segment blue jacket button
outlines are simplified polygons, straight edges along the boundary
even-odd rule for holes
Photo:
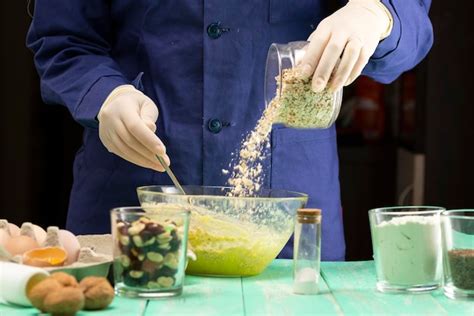
[[[221,121],[218,119],[210,119],[208,123],[208,127],[209,131],[216,134],[220,132],[221,131],[223,126]]]
[[[216,24],[216,22],[208,25],[207,29],[207,33],[208,35],[211,39],[215,39],[219,38],[222,34],[222,30],[223,31],[220,26],[220,24],[218,21]]]

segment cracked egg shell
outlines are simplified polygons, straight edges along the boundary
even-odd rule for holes
[[[13,237],[8,240],[5,245],[5,249],[13,256],[19,255],[23,255],[23,253],[32,249],[39,248],[39,244],[32,238],[27,236],[23,236],[21,235],[19,236]]]
[[[60,231],[59,229],[59,236],[60,242],[63,248],[66,250],[67,254],[67,260],[65,264],[69,265],[77,261],[78,256],[81,246],[76,236],[72,233],[66,230],[61,229]]]
[[[16,225],[12,223],[8,223],[10,234],[13,237],[19,236],[20,234],[20,228]]]
[[[10,234],[8,232],[6,229],[0,229],[0,246],[5,246],[5,245],[11,238]]]

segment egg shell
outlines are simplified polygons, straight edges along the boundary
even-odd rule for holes
[[[9,228],[11,236],[13,237],[21,235],[20,234],[20,228],[16,225],[12,223],[8,223]]]
[[[34,238],[37,242],[39,245],[43,244],[46,238],[46,232],[44,229],[37,225],[33,224],[30,222],[25,222],[21,225],[20,234],[21,235],[25,235]]]
[[[76,236],[72,233],[66,230],[61,229],[60,231],[59,229],[59,235],[60,243],[64,249],[65,249],[68,254],[68,259],[67,257],[66,265],[72,264],[73,263],[77,261],[78,256],[81,246]]]
[[[5,246],[5,245],[11,238],[11,237],[7,230],[5,229],[0,229],[0,244],[1,246]]]
[[[5,245],[5,249],[13,256],[18,255],[23,255],[23,253],[32,249],[38,248],[39,244],[33,239],[31,237],[25,236],[19,235],[21,236],[12,237],[7,241]]]
[[[46,232],[44,229],[37,225],[33,224],[33,228],[35,233],[36,239],[36,240],[40,245],[45,241],[46,237]]]

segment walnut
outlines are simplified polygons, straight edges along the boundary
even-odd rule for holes
[[[66,287],[77,287],[78,285],[78,283],[74,276],[68,274],[63,272],[55,272],[50,275],[50,277],[57,280],[62,285]]]
[[[64,287],[59,290],[54,291],[50,293],[45,297],[44,304],[45,311],[54,315],[73,315],[84,307],[85,300],[84,295],[81,289],[76,287]]]
[[[44,313],[46,311],[43,303],[47,295],[55,291],[63,289],[63,287],[60,282],[55,279],[49,277],[36,284],[27,294],[28,299],[29,299],[33,306],[40,310]]]
[[[112,301],[114,297],[114,290],[107,280],[102,277],[87,277],[82,280],[79,285],[82,290],[83,290],[85,298],[85,310],[94,310],[103,309],[107,307]]]
[[[53,273],[48,277],[34,285],[28,292],[27,295],[33,306],[44,312],[50,313],[53,315],[73,315],[85,306],[85,294],[82,287],[80,287],[75,277],[62,272],[56,272],[58,273]],[[106,306],[110,303],[111,299],[108,299]],[[96,280],[93,280],[93,282],[100,283]],[[113,298],[113,289],[111,293]],[[107,283],[110,288],[111,286]]]

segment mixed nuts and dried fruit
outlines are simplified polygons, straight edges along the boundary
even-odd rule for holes
[[[130,223],[123,220],[117,220],[116,229],[119,254],[114,261],[114,270],[116,274],[116,280],[121,280],[126,286],[153,289],[163,289],[172,288],[175,284],[179,266],[181,253],[181,238],[178,232],[178,226],[174,221],[166,220],[159,222],[144,216]]]

